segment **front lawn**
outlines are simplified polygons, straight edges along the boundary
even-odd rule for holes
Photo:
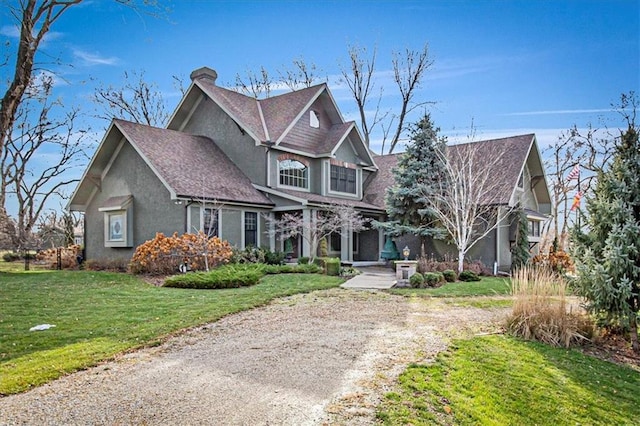
[[[511,291],[510,281],[506,278],[494,277],[482,277],[480,281],[447,283],[440,287],[420,289],[414,288],[401,288],[388,290],[390,293],[404,296],[423,297],[464,297],[481,296],[510,295]]]
[[[127,274],[84,271],[50,271],[46,272],[0,273],[0,390],[0,395],[16,393],[52,380],[64,374],[93,365],[126,350],[157,343],[167,336],[179,330],[214,321],[224,316],[265,304],[276,298],[298,293],[335,287],[343,281],[339,278],[313,274],[266,275],[256,286],[224,290],[192,290],[155,287]],[[29,332],[30,327],[47,323],[57,326],[48,330]]]
[[[543,344],[528,342],[504,336],[490,336],[456,341],[447,352],[440,354],[433,365],[412,365],[401,375],[395,392],[388,393],[376,416],[385,424],[486,425],[627,425],[636,424],[640,416],[640,373],[629,368],[616,365],[584,355],[578,351],[553,348]]]

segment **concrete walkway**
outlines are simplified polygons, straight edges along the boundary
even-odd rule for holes
[[[394,285],[396,280],[394,272],[390,268],[382,267],[360,267],[361,274],[358,275],[350,279],[340,286],[344,288],[355,289],[389,289]]]

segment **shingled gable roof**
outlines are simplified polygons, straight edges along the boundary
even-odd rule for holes
[[[518,136],[447,146],[447,156],[455,157],[467,150],[474,149],[478,150],[475,154],[479,158],[488,158],[488,156],[500,156],[504,160],[494,165],[494,169],[487,172],[500,181],[496,191],[499,196],[491,198],[493,202],[499,204],[509,204],[534,143],[535,139],[535,134],[527,134]],[[392,169],[397,166],[401,153],[374,157],[379,170],[365,189],[364,201],[383,207],[386,189],[395,183]]]
[[[125,137],[145,160],[173,194],[178,197],[214,200],[221,202],[236,202],[246,204],[274,205],[269,199],[253,187],[249,179],[218,147],[211,139],[203,136],[195,136],[171,130],[157,128],[121,120],[113,120]]]
[[[193,72],[194,84],[217,104],[242,128],[260,143],[270,141],[289,149],[301,151],[313,155],[329,155],[348,135],[355,128],[355,122],[342,122],[342,118],[336,105],[325,83],[263,99],[258,99],[215,85],[217,74],[206,67]],[[335,109],[335,114],[340,117],[341,122],[333,125],[327,136],[322,142],[313,147],[305,146],[298,146],[284,140],[288,132],[317,99],[322,95],[326,95]],[[369,160],[373,160],[369,153]]]

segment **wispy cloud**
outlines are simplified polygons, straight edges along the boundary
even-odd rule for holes
[[[577,109],[555,110],[527,111],[523,112],[506,113],[501,115],[508,116],[530,116],[547,115],[570,114],[580,114],[601,113],[605,113],[615,111],[609,107],[604,109]]]
[[[81,61],[85,66],[106,65],[111,66],[115,65],[119,63],[120,59],[116,57],[106,57],[99,54],[86,52],[80,49],[74,49],[73,55]]]
[[[7,25],[0,27],[0,35],[10,38],[18,39],[20,36],[20,28],[15,25]],[[64,33],[55,31],[48,31],[45,35],[42,41],[42,45],[44,45],[48,42],[62,38],[64,35]]]

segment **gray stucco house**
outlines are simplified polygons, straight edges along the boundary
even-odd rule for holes
[[[113,120],[69,202],[69,209],[85,213],[85,254],[87,259],[130,258],[137,246],[161,232],[167,235],[201,230],[218,236],[241,248],[252,245],[283,251],[286,243],[268,232],[268,217],[276,218],[284,212],[299,212],[310,222],[327,204],[348,203],[366,217],[383,221],[385,216],[384,196],[386,187],[394,181],[390,170],[397,161],[397,155],[375,156],[370,152],[354,122],[345,122],[326,83],[260,100],[217,86],[215,70],[200,68],[191,74],[192,82],[165,129],[119,120]],[[531,227],[534,234],[550,205],[544,174],[534,135],[483,142],[497,143],[512,151],[509,180],[505,180],[505,205],[523,198],[537,227]],[[329,253],[346,261],[378,262],[384,245],[384,233],[374,228],[355,233],[348,229],[329,239]],[[506,264],[510,233],[501,229],[477,250],[488,264],[497,259]],[[291,242],[294,257],[309,255],[310,247],[302,238]]]

